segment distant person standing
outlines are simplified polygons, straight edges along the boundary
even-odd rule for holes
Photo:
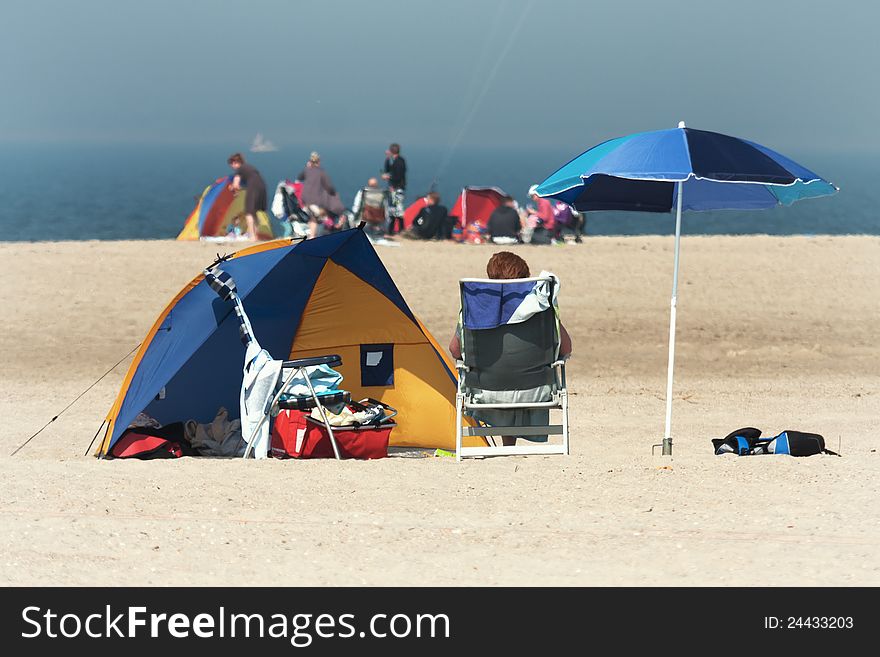
[[[236,195],[243,187],[246,191],[244,212],[247,226],[245,235],[247,239],[256,240],[256,212],[267,210],[267,192],[264,180],[258,170],[253,166],[246,163],[241,153],[234,153],[228,159],[228,163],[235,173],[229,188]]]
[[[400,144],[392,143],[386,151],[386,157],[382,177],[388,183],[389,193],[389,234],[393,235],[398,224],[401,232],[404,228],[404,213],[406,181],[406,161],[400,154]]]
[[[323,221],[328,215],[332,215],[331,220],[335,225],[336,219],[346,210],[329,176],[321,166],[321,158],[317,152],[312,152],[304,168],[298,175],[296,179],[303,182],[301,196],[303,206],[307,207],[312,217],[310,224],[310,238],[318,236],[323,229],[327,227]],[[317,210],[313,209],[313,205]]]

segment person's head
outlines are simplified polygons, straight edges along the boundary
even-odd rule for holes
[[[389,147],[386,152],[389,156],[393,156],[395,157],[399,155],[400,151],[400,145],[396,143],[392,143]]]
[[[509,196],[504,196],[502,199],[502,204],[509,207],[513,207],[515,206],[515,202],[513,198]]]
[[[309,165],[314,166],[320,166],[320,156],[318,152],[312,151],[309,157]]]
[[[237,152],[229,156],[227,161],[230,167],[237,170],[241,167],[244,162],[244,158],[241,153]]]
[[[432,191],[425,196],[427,205],[435,205],[439,203],[441,198],[439,193]]]
[[[523,258],[511,252],[503,251],[496,253],[488,260],[486,272],[489,278],[496,279],[505,279],[528,278],[530,275],[529,267]]]
[[[374,177],[372,177],[367,181],[367,186],[371,188],[376,188],[379,186],[378,179]]]
[[[529,196],[532,200],[536,201],[540,198],[537,193],[538,185],[532,185],[529,190]]]

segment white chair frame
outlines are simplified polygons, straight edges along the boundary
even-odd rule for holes
[[[469,369],[462,360],[457,360],[458,380],[456,396],[456,459],[460,462],[463,458],[512,455],[533,455],[570,454],[570,433],[569,428],[567,386],[565,375],[565,357],[551,364],[556,376],[556,387],[551,400],[547,402],[515,403],[476,403],[463,385],[465,374]],[[519,427],[505,426],[463,426],[464,412],[482,409],[533,409],[543,408],[562,411],[562,423],[537,426],[523,426]],[[562,444],[534,444],[509,446],[495,445],[492,436],[518,436],[539,435],[562,435]],[[483,436],[490,442],[490,446],[468,447],[463,445],[463,436]],[[465,282],[500,283],[498,279],[461,278],[460,284]],[[537,282],[547,279],[539,277],[518,279],[505,279],[503,283],[526,282]]]

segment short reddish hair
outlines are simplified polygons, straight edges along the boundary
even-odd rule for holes
[[[511,252],[503,251],[494,254],[487,263],[487,274],[489,278],[496,279],[507,279],[526,278],[530,276],[530,273],[528,265],[523,258]]]

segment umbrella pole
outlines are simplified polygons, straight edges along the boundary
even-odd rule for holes
[[[667,379],[665,430],[662,446],[662,455],[672,456],[672,440],[671,431],[673,376],[676,327],[676,314],[680,245],[682,198],[682,182],[678,182],[674,254],[674,265],[673,284],[670,308],[670,320]]]

